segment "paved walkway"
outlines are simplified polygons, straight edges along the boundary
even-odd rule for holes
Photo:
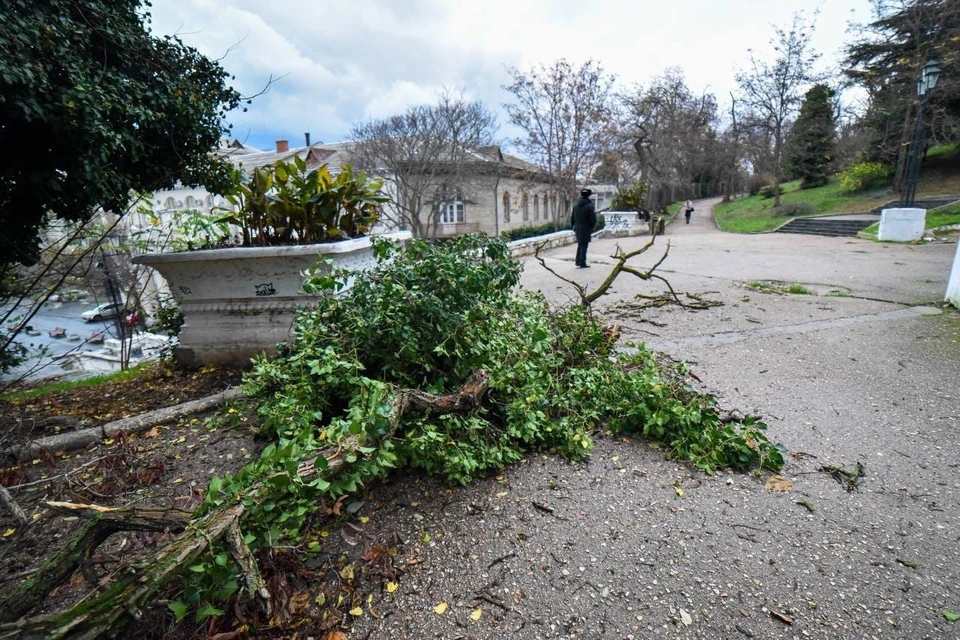
[[[695,313],[672,307],[643,311],[634,296],[664,291],[656,284],[622,276],[596,310],[623,327],[624,337],[642,341],[684,361],[725,407],[757,412],[769,423],[769,435],[790,449],[784,474],[794,483],[790,492],[766,490],[765,479],[743,474],[709,476],[670,461],[642,441],[600,438],[589,461],[575,467],[556,457],[536,456],[463,489],[449,490],[427,479],[377,489],[381,524],[416,545],[417,563],[404,574],[387,618],[358,618],[356,636],[403,638],[956,638],[960,628],[941,614],[960,608],[960,315],[931,307],[942,298],[956,244],[892,245],[853,239],[776,234],[728,235],[715,229],[708,201],[700,201],[690,226],[676,220],[637,263],[651,266],[669,245],[669,255],[659,271],[680,291],[698,294],[724,305]],[[591,270],[574,269],[575,246],[553,250],[546,258],[557,273],[591,285],[602,281],[616,249],[641,248],[648,237],[596,241],[590,248]],[[575,294],[531,258],[525,261],[524,286],[540,290],[557,303],[569,302]],[[819,467],[852,464],[866,465],[861,490],[849,493]],[[762,294],[750,286],[759,280],[802,284],[811,295]],[[433,612],[439,602],[450,603],[446,615]]]

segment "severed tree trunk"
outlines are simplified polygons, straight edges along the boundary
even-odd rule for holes
[[[115,509],[93,505],[72,505],[68,503],[47,503],[54,509],[70,509],[73,513],[93,518],[89,524],[30,580],[21,585],[4,599],[3,604],[20,611],[13,617],[0,610],[0,619],[8,621],[18,617],[41,602],[51,590],[64,581],[112,533],[126,529],[183,531],[172,542],[146,556],[123,573],[98,597],[79,604],[65,612],[0,624],[0,640],[53,639],[90,640],[113,635],[141,617],[141,613],[163,587],[180,574],[201,555],[223,539],[246,575],[247,589],[251,596],[258,596],[269,604],[269,595],[259,577],[259,571],[239,531],[245,508],[240,504],[225,505],[200,518],[190,519],[181,511],[157,511],[149,514],[131,508]],[[408,389],[399,390],[392,401],[390,437],[396,430],[403,415],[414,409],[444,413],[458,413],[471,410],[480,404],[489,384],[489,375],[483,370],[474,373],[460,391],[443,395]],[[299,464],[298,475],[305,479],[320,473],[330,478],[348,467],[346,458],[364,444],[354,435],[339,444]],[[326,465],[315,465],[321,456],[326,460]]]

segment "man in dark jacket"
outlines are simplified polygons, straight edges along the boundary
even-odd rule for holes
[[[580,197],[573,206],[571,223],[576,236],[578,245],[575,264],[579,268],[588,268],[589,266],[586,261],[588,246],[591,238],[591,234],[596,225],[596,215],[594,203],[589,199],[593,192],[589,189],[585,189],[580,192]]]

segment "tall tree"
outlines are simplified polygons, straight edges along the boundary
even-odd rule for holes
[[[350,135],[353,145],[351,153],[353,165],[375,174],[384,180],[386,192],[393,197],[384,207],[383,218],[401,228],[408,229],[417,237],[430,238],[435,236],[440,220],[437,211],[459,195],[467,166],[476,161],[475,148],[494,144],[498,129],[496,117],[480,102],[468,101],[463,95],[443,92],[436,105],[411,106],[402,114],[383,119],[366,121],[355,126]]]
[[[825,84],[816,84],[808,91],[801,106],[799,116],[791,129],[787,144],[789,152],[789,168],[794,175],[802,180],[801,188],[805,189],[826,185],[828,180],[828,170],[834,158],[836,142],[836,133],[833,99],[835,92]]]
[[[230,168],[210,154],[226,130],[224,115],[240,103],[240,95],[228,86],[229,76],[223,68],[173,37],[156,37],[148,31],[149,15],[142,0],[5,0],[0,11],[0,145],[7,150],[0,159],[0,309],[12,293],[10,287],[17,266],[36,263],[41,251],[40,233],[55,218],[83,223],[101,209],[123,212],[143,193],[172,187],[178,182],[188,185],[204,184],[214,192],[229,185]],[[0,356],[11,347],[12,336],[0,340]],[[0,357],[0,368],[10,364]]]
[[[571,195],[575,193],[578,180],[582,179],[586,170],[608,150],[608,143],[612,134],[612,91],[614,76],[606,72],[598,62],[591,59],[578,67],[563,58],[548,65],[538,65],[525,72],[514,68],[508,69],[513,82],[504,87],[514,97],[514,102],[504,105],[510,122],[525,134],[514,142],[524,154],[553,177],[557,191]]]
[[[893,164],[905,151],[917,110],[918,99],[916,88],[922,66],[931,59],[938,59],[943,69],[935,91],[929,95],[926,123],[930,143],[957,142],[960,138],[960,3],[955,0],[872,0],[874,21],[854,27],[858,38],[846,48],[846,76],[854,83],[866,89],[869,96],[869,104],[860,124],[870,137],[868,147],[871,159]]]
[[[789,30],[774,26],[774,37],[771,42],[774,53],[772,60],[751,50],[749,68],[737,72],[736,79],[740,89],[742,102],[748,112],[746,124],[760,134],[757,138],[769,147],[770,164],[775,178],[774,191],[775,201],[773,206],[780,206],[780,183],[783,179],[784,165],[784,145],[788,131],[788,126],[802,100],[804,89],[821,78],[814,72],[814,65],[820,56],[812,50],[810,41],[813,33],[813,24],[806,21],[801,13],[796,13]]]
[[[689,190],[693,182],[699,182],[716,174],[716,143],[717,105],[715,97],[709,93],[696,94],[688,87],[682,69],[670,68],[652,80],[648,87],[637,86],[620,95],[620,135],[629,140],[644,181],[648,186],[648,195],[652,207],[661,207],[676,198],[700,197]]]

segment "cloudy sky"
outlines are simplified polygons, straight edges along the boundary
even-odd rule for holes
[[[236,77],[235,87],[248,96],[259,92],[271,76],[282,78],[244,112],[233,115],[234,135],[262,148],[270,148],[281,137],[298,146],[307,130],[315,141],[342,141],[354,122],[399,113],[407,105],[432,102],[443,87],[461,90],[502,114],[501,105],[510,97],[501,87],[508,82],[507,67],[525,68],[565,57],[577,63],[594,57],[625,86],[645,82],[671,65],[683,68],[692,89],[713,91],[723,104],[734,85],[734,71],[747,63],[749,49],[768,51],[773,24],[788,25],[794,11],[819,12],[814,43],[828,65],[836,62],[850,23],[870,20],[870,0],[494,0],[283,0],[153,0],[153,31],[175,35],[221,63]]]

